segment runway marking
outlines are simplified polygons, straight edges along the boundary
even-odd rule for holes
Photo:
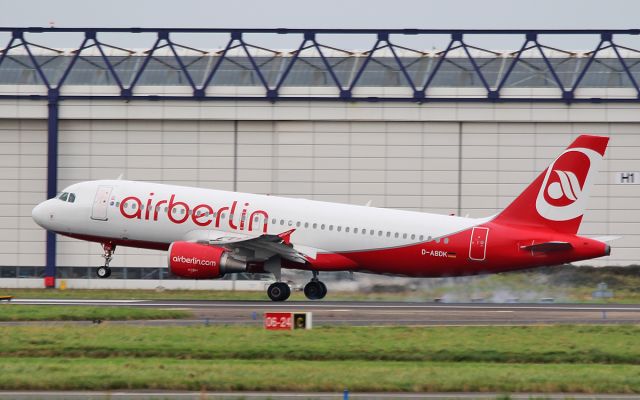
[[[601,312],[605,311],[640,312],[640,307],[636,306],[632,307],[613,307],[575,304],[576,305],[538,305],[490,304],[417,304],[413,303],[401,304],[341,304],[343,308],[333,308],[338,304],[304,303],[280,303],[258,302],[254,303],[220,302],[209,302],[205,303],[184,301],[166,302],[155,302],[151,300],[103,300],[93,299],[89,300],[75,299],[15,299],[10,303],[18,303],[40,305],[94,305],[98,304],[113,305],[125,305],[139,307],[185,307],[189,308],[252,309],[266,310],[287,308],[293,310],[300,308],[323,311],[349,312],[357,310],[412,310],[416,311],[425,310],[448,310],[452,311],[465,310],[491,311],[496,312],[537,311],[584,311]]]
[[[138,303],[146,300],[113,300],[79,299],[13,299],[11,303],[36,303],[47,304],[51,303],[54,304],[64,304],[69,303],[73,304],[92,303],[106,303],[110,304],[127,303]]]
[[[389,305],[375,304],[369,305],[360,304],[356,305],[349,305],[350,308],[345,310],[352,311],[355,309],[434,309],[467,310],[471,309],[486,310],[499,310],[510,309],[515,311],[522,310],[541,310],[586,311],[640,311],[640,307],[608,307],[586,306],[577,305],[573,306],[524,306],[502,305],[418,305],[411,304],[403,305]],[[286,308],[295,309],[296,307],[313,308],[322,308],[327,309],[336,305],[331,304],[319,304],[315,303],[305,304],[289,304],[255,303],[251,304],[233,303],[180,303],[189,307],[210,307],[233,308],[262,308],[266,309],[279,308]],[[143,306],[176,306],[176,303],[146,303],[148,304],[137,304]]]

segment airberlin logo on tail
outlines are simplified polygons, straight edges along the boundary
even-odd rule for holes
[[[580,195],[582,190],[581,185],[577,177],[573,172],[569,171],[554,170],[553,172],[557,175],[558,181],[551,182],[547,187],[547,191],[546,195],[555,201],[559,201],[564,198],[572,202],[577,200]]]
[[[536,200],[536,209],[541,216],[549,220],[558,221],[564,221],[573,219],[582,215],[586,207],[586,203],[593,177],[597,169],[597,165],[603,156],[592,150],[584,148],[571,148],[562,153],[547,170]]]

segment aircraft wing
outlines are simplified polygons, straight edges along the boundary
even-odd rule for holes
[[[308,248],[301,246],[296,246],[290,243],[290,236],[296,230],[294,229],[276,235],[272,234],[252,235],[237,233],[231,233],[220,231],[193,231],[187,235],[186,240],[208,245],[224,247],[230,249],[241,248],[280,255],[281,257],[294,262],[303,263],[307,262],[307,257],[315,258],[316,254],[315,249]]]
[[[523,251],[524,250],[535,252],[550,252],[568,250],[572,248],[572,246],[569,242],[557,241],[548,241],[550,242],[537,243],[533,243],[530,245],[524,245],[520,247]]]

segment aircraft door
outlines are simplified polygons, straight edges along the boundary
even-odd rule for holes
[[[471,260],[481,261],[485,260],[486,254],[486,248],[489,230],[489,228],[483,227],[474,227],[472,230],[470,243],[469,256]]]
[[[107,215],[109,199],[113,188],[109,186],[99,186],[96,193],[93,204],[92,209],[91,219],[97,220],[101,220],[105,221],[108,219]]]

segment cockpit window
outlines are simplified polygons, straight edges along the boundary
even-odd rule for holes
[[[63,192],[56,197],[59,199],[59,200],[72,203],[75,202],[76,197],[75,193]]]

